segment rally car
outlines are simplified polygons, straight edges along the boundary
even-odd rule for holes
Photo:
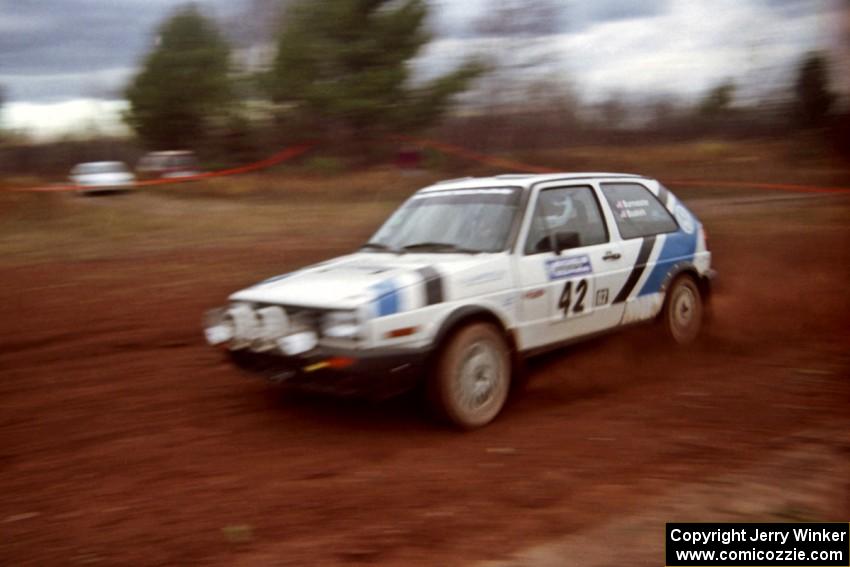
[[[70,182],[77,186],[78,194],[104,193],[111,191],[120,191],[132,188],[136,178],[122,161],[102,161],[100,162],[90,162],[78,164],[72,168],[69,177]]]
[[[713,272],[702,223],[660,182],[637,175],[604,173],[574,173],[466,178],[437,183],[413,194],[357,252],[266,280],[231,295],[227,306],[207,313],[205,327],[207,342],[223,348],[235,364],[274,381],[313,389],[374,395],[397,393],[422,383],[434,407],[460,428],[483,427],[500,413],[524,357],[638,322],[660,321],[673,342],[686,345],[697,339]]]

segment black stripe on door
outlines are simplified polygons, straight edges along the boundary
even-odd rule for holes
[[[426,305],[433,305],[444,301],[444,292],[443,279],[437,270],[430,266],[428,266],[415,270],[422,276],[425,292]]]
[[[641,276],[645,268],[653,248],[657,236],[652,235],[643,239],[635,264],[623,287],[614,299],[613,304],[622,303],[628,298]]]

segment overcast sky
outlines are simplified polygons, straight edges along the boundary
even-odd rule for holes
[[[836,23],[847,10],[847,0],[560,0],[560,15],[551,22],[546,48],[557,55],[552,72],[562,73],[584,97],[594,99],[614,91],[630,94],[667,92],[691,97],[724,78],[739,79],[745,70],[757,70],[752,81],[778,80],[806,50],[833,46],[839,37]],[[182,0],[0,0],[0,85],[4,89],[6,124],[18,127],[52,124],[54,130],[87,121],[102,125],[114,120],[122,91],[144,53],[151,47],[155,28]],[[449,67],[466,53],[492,45],[477,23],[498,0],[431,0],[436,40],[427,49],[417,67],[427,72]],[[195,0],[227,26],[240,25],[239,11],[252,2],[260,4],[274,0]]]

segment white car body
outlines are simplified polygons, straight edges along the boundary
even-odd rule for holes
[[[200,169],[194,153],[186,150],[151,152],[142,157],[137,164],[136,169],[141,178],[150,178],[177,179],[187,177],[193,177],[200,174]]]
[[[702,225],[673,194],[653,179],[621,174],[583,173],[542,175],[509,175],[444,182],[418,191],[411,199],[512,189],[519,192],[519,202],[507,246],[502,251],[478,253],[364,250],[267,280],[230,295],[231,306],[237,306],[242,323],[224,333],[215,323],[208,328],[210,343],[225,345],[233,352],[255,353],[268,359],[285,359],[284,370],[267,372],[267,376],[279,382],[311,371],[340,353],[353,359],[386,356],[391,362],[383,367],[390,373],[404,370],[436,350],[451,329],[470,317],[486,317],[503,330],[513,350],[521,357],[633,323],[655,319],[664,304],[666,288],[677,275],[687,273],[707,286],[713,271]],[[560,251],[528,252],[526,245],[540,195],[551,188],[562,193],[545,193],[547,199],[576,190],[583,198],[595,197],[608,234],[605,242]],[[646,215],[641,208],[656,207],[649,199],[608,201],[620,185],[639,185],[620,190],[650,193],[675,221],[675,231],[625,239],[619,230],[617,218]],[[278,306],[289,319],[288,323],[279,323],[279,313],[267,311],[278,323],[264,322],[259,309]],[[293,324],[299,313],[318,313],[311,323]],[[298,335],[306,340],[286,341],[288,335]],[[333,327],[337,319],[351,327]],[[321,322],[332,312],[331,322]]]
[[[123,162],[115,161],[103,161],[82,163],[75,166],[70,173],[70,181],[77,186],[82,193],[107,191],[128,189],[134,185],[135,177]]]

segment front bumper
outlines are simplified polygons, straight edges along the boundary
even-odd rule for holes
[[[273,383],[305,391],[380,399],[388,398],[412,389],[422,379],[429,350],[381,349],[359,351],[331,349],[320,347],[302,355],[286,356],[242,350],[227,351],[235,366],[252,374],[261,376]],[[339,362],[348,363],[343,367]]]

